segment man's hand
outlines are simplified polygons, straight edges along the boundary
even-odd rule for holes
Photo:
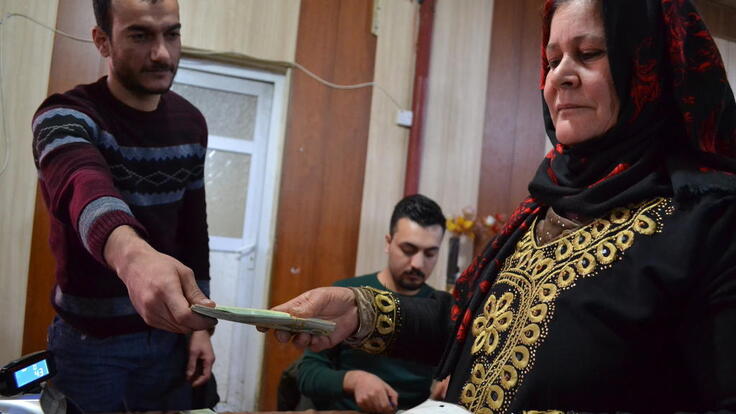
[[[431,387],[430,391],[430,395],[429,399],[443,401],[445,400],[447,390],[451,376],[447,376],[446,378],[441,381],[434,381]]]
[[[326,287],[310,290],[283,304],[276,306],[271,310],[286,312],[296,317],[307,318],[316,318],[336,322],[336,330],[328,336],[318,335],[312,335],[305,333],[294,334],[284,331],[276,331],[276,338],[281,342],[289,342],[293,335],[293,343],[300,348],[309,347],[312,351],[317,352],[334,346],[341,342],[356,331],[358,326],[358,317],[354,294],[351,289],[340,287]]]
[[[209,332],[205,331],[194,331],[191,336],[189,344],[189,354],[186,375],[187,380],[191,382],[193,387],[197,387],[206,383],[210,378],[212,374],[212,369],[215,359],[214,353],[210,338]]]
[[[346,373],[343,380],[343,387],[344,391],[353,394],[356,403],[361,410],[371,413],[394,413],[398,404],[398,394],[392,387],[375,375],[362,370],[351,370]]]
[[[189,309],[192,304],[214,307],[215,303],[206,297],[197,286],[191,269],[172,257],[158,252],[137,234],[133,228],[125,225],[116,228],[109,236],[104,249],[104,257],[108,264],[116,273],[126,286],[133,306],[148,325],[176,333],[189,333],[195,330],[204,330],[216,325],[216,320],[195,314]]]

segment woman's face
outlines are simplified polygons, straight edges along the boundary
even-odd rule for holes
[[[573,145],[603,135],[616,124],[619,112],[619,101],[615,91],[606,50],[605,31],[597,2],[588,0],[572,0],[561,5],[556,11],[551,21],[550,36],[546,49],[547,58],[550,66],[544,88],[544,98],[550,110],[558,142],[565,145]]]

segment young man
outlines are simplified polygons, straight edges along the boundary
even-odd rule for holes
[[[136,410],[192,409],[192,389],[209,381],[214,357],[209,330],[215,323],[188,310],[191,304],[215,305],[205,295],[209,289],[208,239],[203,181],[207,128],[202,114],[183,98],[170,91],[181,53],[179,12],[177,0],[93,0],[97,24],[92,33],[96,47],[108,63],[108,75],[91,84],[79,86],[63,94],[52,95],[42,103],[33,120],[33,153],[39,173],[39,182],[51,219],[50,243],[57,261],[57,283],[52,300],[58,316],[49,330],[49,349],[54,353],[58,372],[53,383],[85,412]]]
[[[360,410],[368,412],[392,412],[399,408],[404,409],[417,405],[428,398],[433,374],[432,366],[374,355],[342,345],[333,349],[317,353],[306,351],[299,367],[299,386],[302,393],[313,400],[317,409],[344,410]],[[436,300],[449,310],[452,300],[448,293],[435,290],[425,283],[435,266],[445,229],[445,218],[439,206],[433,200],[421,195],[413,195],[403,199],[395,206],[390,223],[390,232],[386,236],[387,266],[379,272],[336,282],[335,286],[352,287],[367,286],[379,289],[389,289],[401,296],[413,296]]]

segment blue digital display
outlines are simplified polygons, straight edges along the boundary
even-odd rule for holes
[[[18,389],[42,377],[49,375],[49,368],[45,359],[36,363],[21,370],[15,372],[14,374]]]

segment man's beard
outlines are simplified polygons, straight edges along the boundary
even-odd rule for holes
[[[408,290],[416,290],[420,288],[424,283],[426,279],[425,274],[421,271],[417,269],[412,269],[412,270],[405,272],[395,281],[397,285],[403,289]],[[418,283],[404,278],[404,275],[418,275],[421,279]]]
[[[152,88],[146,87],[143,83],[139,81],[137,74],[128,68],[124,68],[114,67],[116,76],[121,84],[128,90],[136,94],[145,95],[161,94],[165,93],[170,89],[177,71],[178,65],[158,65],[147,68],[143,68],[143,72],[156,72],[160,71],[172,73],[171,80],[167,86],[159,88]]]

